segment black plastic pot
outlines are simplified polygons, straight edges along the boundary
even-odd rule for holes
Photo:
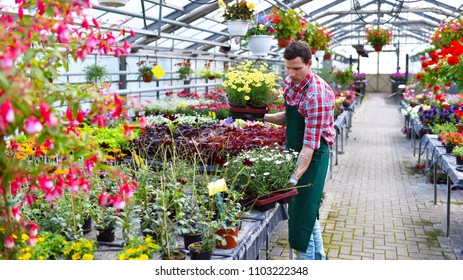
[[[185,249],[188,249],[189,245],[193,243],[201,241],[201,234],[199,233],[195,234],[187,234],[183,235],[184,243],[184,245]]]
[[[204,251],[199,251],[193,248],[196,246],[199,246],[200,242],[196,242],[191,244],[190,244],[188,248],[190,252],[190,259],[193,260],[210,260],[212,256],[212,248],[208,250]]]

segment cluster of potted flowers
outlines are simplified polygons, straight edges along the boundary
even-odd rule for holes
[[[384,29],[378,27],[376,28],[366,28],[366,35],[367,43],[370,43],[371,45],[375,50],[375,51],[379,52],[381,51],[383,46],[389,44],[392,38],[392,31]]]

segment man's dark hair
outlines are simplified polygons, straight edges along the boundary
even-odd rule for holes
[[[304,63],[307,64],[311,59],[311,51],[309,46],[306,42],[300,41],[292,41],[286,48],[284,52],[284,59],[288,60],[292,60],[298,58],[296,57],[301,57]]]

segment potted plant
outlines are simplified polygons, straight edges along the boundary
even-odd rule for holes
[[[459,165],[463,165],[463,146],[455,146],[452,150],[452,154],[455,155],[456,159],[456,164]]]
[[[232,68],[225,76],[223,84],[224,91],[226,92],[230,110],[231,116],[235,118],[249,118],[239,113],[254,113],[259,114],[253,117],[262,117],[268,111],[266,107],[276,99],[279,78],[272,72],[267,72],[267,64],[263,62],[256,62],[249,61],[240,63],[236,68]],[[255,109],[261,111],[245,111],[247,105],[250,109]]]
[[[92,64],[94,65],[88,65],[84,67],[85,79],[86,82],[89,83],[99,84],[102,82],[111,80],[111,76],[110,76],[109,72],[105,66],[96,64]]]
[[[345,87],[346,87],[351,83],[352,83],[354,79],[354,75],[352,70],[351,67],[347,69],[342,70],[342,69],[335,67],[333,67],[331,73],[332,80],[338,85]]]
[[[269,197],[280,191],[288,191],[287,182],[296,166],[297,153],[287,151],[283,151],[277,146],[272,147],[265,147],[243,152],[228,161],[223,172],[228,185],[240,192],[246,194],[250,201],[251,205],[255,203],[257,199]],[[269,202],[276,202],[276,200],[270,200]]]
[[[318,50],[325,51],[329,48],[329,44],[332,37],[332,32],[327,30],[321,25],[317,23],[315,25],[307,23],[305,27],[305,32],[301,36],[304,41],[310,46],[312,54],[315,54]]]
[[[287,46],[292,39],[296,39],[298,35],[302,30],[302,26],[306,24],[305,20],[297,11],[293,9],[289,9],[285,11],[277,8],[273,6],[271,13],[269,17],[273,24],[273,32],[275,36],[278,40],[278,45],[283,48]]]
[[[367,43],[370,43],[373,48],[378,52],[381,51],[383,46],[389,44],[391,40],[392,36],[392,31],[384,29],[378,27],[374,29],[366,28],[366,35]]]
[[[462,146],[463,144],[463,136],[461,133],[457,132],[454,132],[450,131],[452,132],[442,132],[440,135],[441,138],[443,143],[446,147],[446,152],[448,153],[452,153],[453,148],[456,146]]]
[[[179,67],[178,71],[179,75],[179,78],[185,80],[190,80],[191,78],[191,63],[188,61],[183,61],[185,62],[180,62],[173,65]]]
[[[273,38],[272,33],[272,28],[271,23],[268,21],[263,23],[257,22],[252,24],[250,29],[247,32],[244,38],[248,40],[248,46],[252,53],[257,56],[266,56],[271,48]]]
[[[67,243],[66,238],[62,235],[58,233],[53,233],[45,231],[41,231],[37,237],[35,246],[31,248],[27,247],[20,251],[17,260],[57,260],[58,258],[63,256],[64,249]]]
[[[244,0],[236,0],[233,4],[229,5],[222,0],[219,0],[219,7],[226,9],[222,15],[227,23],[230,36],[232,37],[239,36],[244,36],[248,28],[248,22],[251,18],[251,17],[255,12],[255,4],[252,2]]]
[[[67,243],[63,252],[65,259],[70,260],[93,260],[94,258],[94,252],[96,248],[94,241],[82,238],[78,238],[80,239],[68,242]]]
[[[124,247],[117,257],[118,260],[148,260],[152,259],[154,253],[158,252],[159,248],[159,245],[155,243],[151,236],[148,236],[143,238],[137,237],[131,238]]]
[[[213,80],[216,78],[220,78],[222,77],[222,73],[218,72],[220,71],[212,70],[211,67],[212,60],[207,60],[209,61],[206,61],[203,68],[200,68],[196,70],[196,75],[202,78]]]
[[[153,65],[149,66],[147,61],[142,60],[136,63],[139,67],[138,71],[139,73],[138,80],[142,79],[144,82],[149,83],[153,80],[154,76],[154,74],[152,71],[153,67],[157,65],[157,64],[155,61],[150,63]]]

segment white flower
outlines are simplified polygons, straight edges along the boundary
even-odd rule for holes
[[[269,172],[265,172],[264,174],[263,172],[263,176],[267,176],[271,174]]]
[[[279,165],[283,163],[284,162],[280,160],[276,160],[275,163],[275,164]]]

